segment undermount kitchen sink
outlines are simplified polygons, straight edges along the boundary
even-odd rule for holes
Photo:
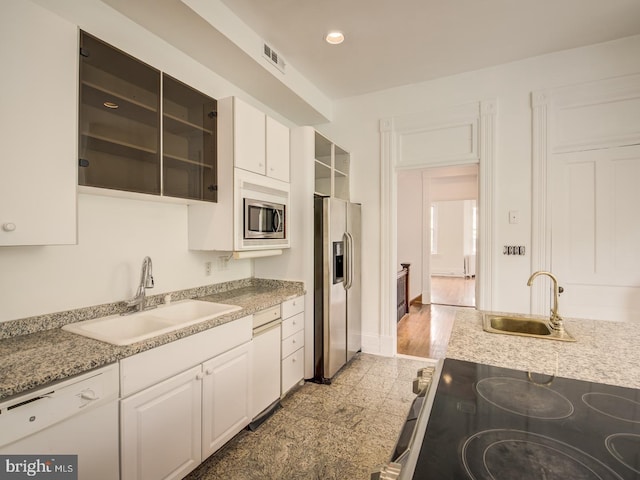
[[[574,341],[576,340],[565,331],[558,331],[551,328],[548,323],[542,320],[517,316],[489,314],[483,313],[483,329],[488,332],[502,334],[516,335],[565,341]]]
[[[197,300],[185,300],[127,315],[113,315],[65,325],[61,328],[67,331],[115,345],[127,345],[151,338],[215,318],[242,309],[238,306]]]

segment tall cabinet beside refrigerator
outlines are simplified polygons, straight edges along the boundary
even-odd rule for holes
[[[330,383],[331,379],[361,348],[361,205],[330,197],[315,197],[314,204],[314,379],[323,383]]]

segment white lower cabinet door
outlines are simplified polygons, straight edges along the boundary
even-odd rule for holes
[[[204,377],[202,386],[203,390],[202,447],[202,456],[203,460],[214,452],[251,422],[251,363],[252,354],[250,341],[203,364]]]
[[[181,479],[201,462],[201,440],[202,390],[201,386],[202,368],[198,366],[146,389],[121,401],[121,446],[122,480],[148,480]]]

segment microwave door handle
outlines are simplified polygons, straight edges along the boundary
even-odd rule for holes
[[[279,232],[282,224],[282,220],[280,211],[278,209],[274,209],[275,214],[274,218],[274,222],[275,232]]]

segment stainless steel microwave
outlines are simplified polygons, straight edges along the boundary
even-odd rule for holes
[[[244,207],[244,239],[286,239],[286,206],[282,204],[244,197],[243,199]]]

